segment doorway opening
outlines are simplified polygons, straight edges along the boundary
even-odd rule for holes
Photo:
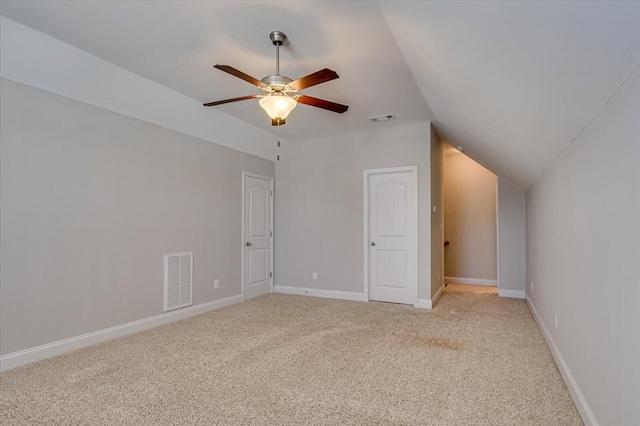
[[[445,143],[443,151],[443,198],[444,280],[445,284],[455,284],[494,287],[496,295],[498,290],[497,183],[497,176],[452,146]]]

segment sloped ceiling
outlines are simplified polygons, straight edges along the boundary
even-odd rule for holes
[[[364,2],[262,2],[52,1],[1,1],[0,14],[70,44],[200,102],[205,102],[257,93],[255,87],[212,68],[215,63],[228,64],[258,78],[274,73],[275,51],[267,36],[271,30],[283,30],[290,38],[281,51],[281,73],[294,79],[328,66],[338,72],[340,79],[305,90],[306,94],[350,105],[350,111],[341,115],[301,105],[292,114],[281,134],[290,141],[300,141],[371,129],[432,120],[441,136],[453,145],[462,145],[468,155],[489,169],[526,188],[578,134],[640,62],[640,2]],[[272,131],[269,121],[254,100],[219,106],[218,110],[257,127]],[[378,124],[369,123],[367,116],[395,113],[399,120]]]
[[[407,2],[385,1],[380,3],[387,22],[421,91],[435,115],[434,124],[441,136],[454,146],[461,145],[467,154],[487,168],[524,188],[528,187],[560,152],[572,141],[640,63],[640,2]]]

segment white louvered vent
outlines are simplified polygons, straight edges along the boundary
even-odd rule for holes
[[[164,305],[164,312],[192,305],[192,273],[193,267],[192,262],[193,252],[181,253],[165,254],[164,259],[164,288],[165,292]]]

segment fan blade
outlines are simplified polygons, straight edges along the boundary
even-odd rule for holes
[[[249,95],[249,96],[227,99],[208,103],[202,104],[205,106],[214,106],[233,102],[251,99],[260,97],[260,95]]]
[[[214,68],[216,68],[227,73],[244,80],[258,87],[262,87],[265,86],[265,83],[234,68],[230,66],[226,65],[215,65]]]
[[[348,106],[317,98],[304,95],[301,95],[297,102],[304,104],[324,109],[341,114],[348,110]]]
[[[329,81],[340,77],[338,75],[335,71],[326,68],[311,74],[300,78],[290,83],[289,82],[289,86],[295,90],[302,90],[309,87]]]

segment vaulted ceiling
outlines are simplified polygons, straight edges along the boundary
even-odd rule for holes
[[[274,30],[284,31],[290,39],[281,50],[281,73],[294,79],[326,67],[336,70],[341,78],[306,90],[306,94],[349,105],[349,111],[341,115],[301,105],[292,114],[281,134],[291,141],[301,141],[388,126],[432,120],[441,136],[454,145],[463,145],[467,154],[494,172],[526,188],[578,134],[640,62],[640,2],[363,2],[261,2],[54,1],[1,1],[1,15],[56,38],[200,102],[257,94],[254,86],[212,68],[215,63],[231,65],[259,79],[275,72],[275,50],[267,35]],[[254,100],[220,106],[212,114],[227,114],[259,128],[272,131],[269,120]],[[394,113],[399,119],[375,125],[367,117]]]

